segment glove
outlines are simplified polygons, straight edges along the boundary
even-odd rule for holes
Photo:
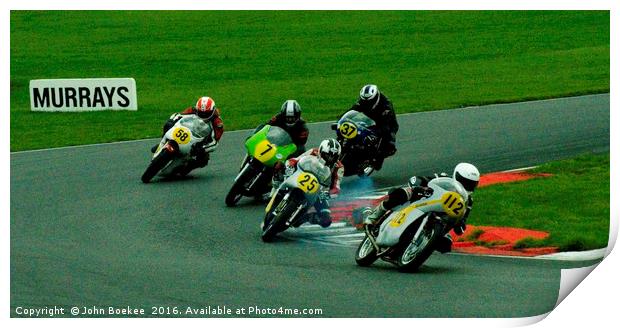
[[[321,191],[319,195],[319,199],[321,202],[325,202],[327,203],[331,198],[331,196],[328,190],[323,190],[325,191]]]
[[[369,135],[364,139],[364,143],[370,145],[375,145],[377,141],[378,138],[376,136],[372,135]]]
[[[428,187],[417,186],[412,188],[412,191],[413,197],[411,198],[418,199],[425,197],[430,197],[433,193],[433,189]]]
[[[453,229],[455,233],[455,234],[459,236],[463,234],[466,229],[466,224],[465,220],[462,220],[460,224],[454,227]]]
[[[295,167],[288,165],[288,162],[285,166],[285,173],[284,171],[285,176],[289,176],[293,174],[295,171]]]
[[[179,113],[175,113],[173,114],[168,118],[171,120],[175,121],[181,118],[183,116]]]

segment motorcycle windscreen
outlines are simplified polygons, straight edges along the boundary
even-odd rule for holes
[[[320,184],[327,187],[330,183],[331,177],[331,173],[330,169],[323,164],[324,162],[315,156],[308,155],[300,158],[297,165],[302,170],[306,172],[311,173],[316,176]]]
[[[378,246],[385,247],[393,246],[398,243],[400,237],[407,228],[416,220],[422,220],[426,213],[413,206],[409,206],[399,211],[392,213],[381,225],[379,234],[376,239]]]
[[[266,135],[267,139],[273,144],[277,145],[278,146],[283,146],[288,145],[293,143],[293,141],[289,134],[283,129],[279,127],[275,126],[269,126],[269,129]]]
[[[369,135],[375,135],[375,121],[371,119],[363,113],[354,110],[350,110],[341,117],[337,124],[337,130],[338,136],[350,140],[362,140]]]
[[[287,132],[280,128],[268,125],[265,125],[263,128],[246,140],[245,145],[248,154],[269,167],[273,167],[278,161],[283,161],[296,151],[297,147],[292,142],[292,140]]]
[[[338,126],[345,122],[350,122],[355,123],[358,127],[369,128],[375,126],[376,122],[367,116],[363,113],[354,110],[350,110],[342,116],[338,122]]]
[[[277,148],[275,155],[276,160],[280,160],[281,161],[289,158],[297,150],[297,146],[294,143],[291,137],[287,131],[279,127],[275,126],[271,126],[266,136],[268,141]]]
[[[186,116],[182,118],[179,122],[182,126],[189,128],[195,138],[199,138],[202,139],[211,135],[212,131],[211,125],[205,122],[199,118],[194,115],[189,115],[191,116]]]

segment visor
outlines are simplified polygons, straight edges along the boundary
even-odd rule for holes
[[[331,166],[333,164],[338,160],[338,156],[334,154],[328,153],[325,153],[321,154],[321,156],[324,160],[326,163],[326,164]]]
[[[296,123],[298,119],[296,117],[292,116],[293,117],[289,116],[286,116],[285,119],[285,123],[289,125],[292,125]]]
[[[456,180],[459,181],[468,192],[472,192],[477,186],[479,182],[480,181],[474,181],[466,178],[461,175],[457,172],[455,176]]]

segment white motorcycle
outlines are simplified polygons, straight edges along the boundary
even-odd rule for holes
[[[264,212],[266,212],[262,226],[262,233],[261,237],[264,242],[268,242],[272,241],[275,235],[287,229],[291,226],[298,226],[304,222],[305,215],[309,208],[313,206],[322,193],[326,193],[329,187],[331,176],[331,172],[329,168],[323,164],[322,160],[314,156],[307,155],[300,158],[297,164],[296,170],[287,176],[273,195]]]
[[[428,185],[433,191],[430,196],[400,207],[388,212],[378,221],[382,224],[373,226],[365,225],[365,237],[359,246],[356,253],[356,263],[361,266],[369,266],[379,258],[396,265],[400,271],[407,272],[414,271],[423,264],[434,251],[436,242],[441,238],[461,221],[466,211],[466,201],[469,197],[467,192],[459,182],[451,178],[445,177],[440,177],[429,181]],[[368,207],[365,213],[370,212]]]
[[[186,175],[192,170],[187,165],[192,158],[191,152],[194,145],[207,139],[208,143],[204,146],[207,152],[212,152],[217,145],[214,135],[214,131],[210,123],[205,122],[195,115],[183,115],[165,134],[162,138],[152,158],[150,163],[141,177],[143,183],[147,183],[158,174],[162,176]]]

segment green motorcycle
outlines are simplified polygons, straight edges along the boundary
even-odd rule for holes
[[[247,151],[247,155],[243,163],[240,171],[236,177],[232,186],[225,199],[226,205],[230,207],[235,206],[238,201],[244,196],[249,197],[254,197],[261,196],[270,190],[270,184],[273,174],[274,168],[278,162],[282,163],[295,153],[297,148],[288,132],[277,126],[266,125],[245,141],[245,146]]]

